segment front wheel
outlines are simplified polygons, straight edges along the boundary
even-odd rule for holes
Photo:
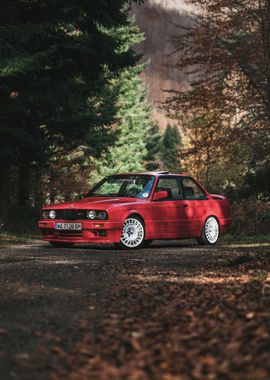
[[[200,238],[197,239],[198,243],[204,245],[211,245],[215,244],[218,240],[220,233],[219,225],[218,220],[214,217],[208,217],[205,222]]]
[[[118,245],[120,248],[129,249],[136,249],[141,247],[144,245],[145,239],[144,241],[145,235],[145,229],[143,221],[139,218],[134,216],[135,217],[130,217],[125,220],[123,225],[122,232],[120,240],[120,244],[119,242]]]
[[[50,243],[53,247],[58,248],[69,248],[73,246],[73,243],[65,242],[55,242],[51,241]]]

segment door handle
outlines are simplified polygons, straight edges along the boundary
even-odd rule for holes
[[[181,208],[185,208],[190,207],[186,204],[185,204],[181,206]]]

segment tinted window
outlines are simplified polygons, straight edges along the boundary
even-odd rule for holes
[[[190,200],[200,200],[207,199],[207,197],[201,188],[200,188],[196,182],[189,178],[184,178],[183,180],[182,178],[183,194],[185,199]]]
[[[166,190],[167,190],[169,194],[169,198],[167,199],[174,200],[178,200],[182,199],[181,194],[180,188],[178,182],[176,178],[160,178],[158,182],[157,187],[155,191]]]

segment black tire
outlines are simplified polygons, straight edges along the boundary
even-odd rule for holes
[[[50,243],[53,247],[58,248],[70,248],[72,247],[74,243],[64,242],[55,242],[51,241]]]
[[[207,218],[205,222],[202,230],[201,235],[197,240],[200,245],[212,245],[216,244],[219,238],[220,234],[219,222],[218,221],[216,217],[212,216],[211,216]],[[209,230],[211,226],[212,230]]]
[[[121,239],[119,243],[114,243],[115,246],[119,249],[126,249],[124,250],[137,249],[142,248],[148,242],[144,240],[145,236],[145,228],[144,223],[142,219],[136,216],[129,216],[124,222],[121,237]],[[135,239],[136,240],[132,240],[132,236],[134,233]],[[128,230],[130,229],[131,234],[129,236],[128,234]]]

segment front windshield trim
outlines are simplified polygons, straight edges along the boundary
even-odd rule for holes
[[[121,174],[117,174],[109,176],[108,176],[104,178],[99,182],[87,193],[86,197],[109,197],[130,198],[145,199],[149,199],[150,196],[152,192],[155,181],[155,176],[150,174],[127,174],[119,175]],[[132,179],[132,177],[138,178],[139,177],[150,178],[146,182],[144,186],[144,188],[145,188],[147,184],[149,188],[146,192],[142,193],[143,189],[139,191],[137,195],[130,194],[116,193],[100,194],[97,190],[109,179],[118,178],[128,178]],[[121,185],[120,189],[123,186]]]

